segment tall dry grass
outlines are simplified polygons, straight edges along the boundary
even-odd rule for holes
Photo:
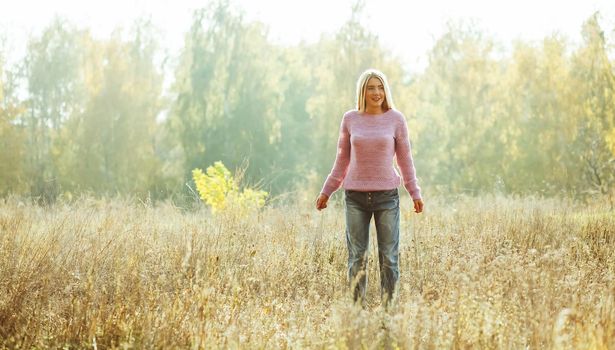
[[[450,201],[430,199],[423,215],[411,214],[408,200],[403,198],[400,292],[395,307],[385,312],[380,306],[375,247],[370,248],[368,303],[366,310],[352,305],[346,290],[346,254],[343,212],[339,203],[320,213],[314,210],[311,203],[284,208],[271,208],[245,219],[231,215],[211,217],[206,210],[182,210],[167,204],[152,206],[125,201],[84,199],[72,204],[61,204],[45,208],[9,200],[0,203],[0,348],[414,348],[418,349],[469,348],[540,349],[546,348],[599,349],[615,348],[615,212],[602,205],[587,206],[563,200],[519,199],[488,197]]]

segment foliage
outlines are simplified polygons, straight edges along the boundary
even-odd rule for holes
[[[172,132],[176,144],[180,146],[184,158],[177,164],[183,169],[192,169],[202,162],[209,163],[219,160],[231,166],[237,166],[247,160],[254,165],[250,170],[254,178],[263,178],[274,165],[276,159],[269,156],[275,153],[281,136],[281,119],[278,115],[283,95],[279,88],[280,74],[275,56],[276,49],[267,42],[262,24],[256,23],[246,24],[242,17],[230,9],[226,1],[213,2],[209,7],[195,11],[194,18],[186,38],[185,46],[180,55],[173,90],[177,97],[171,105],[169,118],[165,126]]]
[[[12,192],[19,192],[24,186],[24,180],[20,178],[23,171],[24,143],[24,134],[22,129],[15,123],[19,116],[24,110],[22,104],[17,100],[15,90],[15,73],[13,72],[4,70],[4,59],[0,50],[0,196]]]
[[[246,212],[255,209],[259,209],[264,206],[268,193],[264,191],[250,188],[244,188],[240,193],[238,181],[224,165],[221,161],[217,161],[206,169],[206,173],[197,168],[192,171],[194,182],[201,199],[208,205],[209,205],[214,213],[222,211],[226,209],[237,210],[241,212]]]
[[[82,52],[80,44],[82,33],[68,22],[56,17],[39,37],[33,37],[28,43],[28,50],[21,69],[23,79],[27,80],[28,94],[25,103],[28,107],[27,111],[20,115],[19,124],[23,126],[27,137],[25,144],[25,175],[29,180],[30,194],[45,202],[52,202],[61,191],[60,174],[58,159],[63,150],[61,146],[61,134],[65,131],[64,127],[72,114],[83,108],[84,89],[81,73],[81,58]]]
[[[356,78],[362,70],[373,66],[387,73],[397,108],[407,117],[418,177],[427,196],[443,193],[501,193],[554,195],[569,194],[580,197],[615,194],[615,69],[613,63],[613,31],[601,27],[599,13],[589,17],[580,29],[584,40],[577,46],[561,35],[551,35],[537,42],[515,41],[509,51],[473,23],[451,21],[447,31],[434,41],[425,71],[410,74],[406,65],[365,26],[364,1],[354,1],[349,17],[336,33],[324,35],[317,42],[282,46],[269,41],[265,24],[249,21],[226,0],[217,0],[194,12],[181,52],[165,54],[159,48],[159,34],[149,21],[138,20],[130,30],[117,30],[108,38],[95,38],[86,30],[58,17],[28,42],[25,58],[12,66],[3,61],[5,46],[0,47],[0,195],[19,192],[50,203],[63,192],[128,193],[155,198],[191,198],[185,184],[192,176],[191,169],[218,161],[235,168],[248,161],[245,179],[262,184],[270,194],[316,193],[332,167],[341,115],[354,107]]]
[[[88,38],[87,47],[90,54],[87,67],[90,78],[87,84],[87,99],[84,108],[78,113],[74,113],[69,122],[71,134],[65,135],[66,144],[73,145],[62,154],[67,172],[63,174],[68,188],[82,186],[102,192],[113,191],[140,193],[150,190],[158,180],[159,162],[155,154],[154,136],[156,129],[156,119],[162,108],[162,72],[154,64],[154,58],[157,53],[157,44],[152,34],[153,30],[148,23],[138,23],[128,39],[124,39],[121,32],[116,32],[109,41],[98,41]]]
[[[607,194],[615,189],[615,155],[612,151],[610,142],[611,138],[610,134],[615,127],[615,71],[613,65],[609,60],[605,35],[598,22],[598,17],[596,13],[584,23],[582,30],[584,45],[574,55],[572,61],[572,80],[576,88],[574,98],[574,105],[569,109],[575,118],[577,132],[574,142],[575,147],[574,154],[579,164],[579,174],[582,180],[589,185],[584,190],[591,193]]]

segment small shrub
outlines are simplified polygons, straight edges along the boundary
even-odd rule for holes
[[[207,205],[211,207],[213,214],[227,209],[239,210],[243,212],[262,208],[265,204],[268,193],[265,191],[248,188],[244,188],[241,192],[239,182],[235,176],[234,177],[221,161],[217,161],[206,169],[206,174],[199,168],[192,170],[193,179],[200,197]]]

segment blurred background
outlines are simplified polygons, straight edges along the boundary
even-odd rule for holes
[[[128,195],[153,199],[189,200],[194,197],[193,168],[205,168],[220,160],[232,171],[244,173],[243,182],[260,187],[277,197],[314,200],[335,160],[337,139],[342,113],[354,107],[356,78],[365,68],[376,67],[388,76],[397,109],[403,112],[408,120],[415,164],[424,196],[501,194],[512,195],[568,196],[585,199],[615,195],[615,8],[606,1],[520,1],[504,3],[489,1],[285,1],[159,1],[51,2],[26,0],[3,7],[0,17],[0,196],[21,195],[48,202],[84,194],[100,196]]]

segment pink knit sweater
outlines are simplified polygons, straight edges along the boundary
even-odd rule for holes
[[[402,176],[404,186],[413,199],[420,199],[421,195],[416,176],[411,151],[406,120],[402,113],[390,108],[387,112],[377,115],[370,115],[353,110],[345,113],[341,122],[336,159],[332,169],[325,182],[321,192],[329,196],[343,185],[346,190],[369,191],[390,190],[398,187],[402,183],[398,172],[393,166],[393,157],[396,156],[396,160]]]

